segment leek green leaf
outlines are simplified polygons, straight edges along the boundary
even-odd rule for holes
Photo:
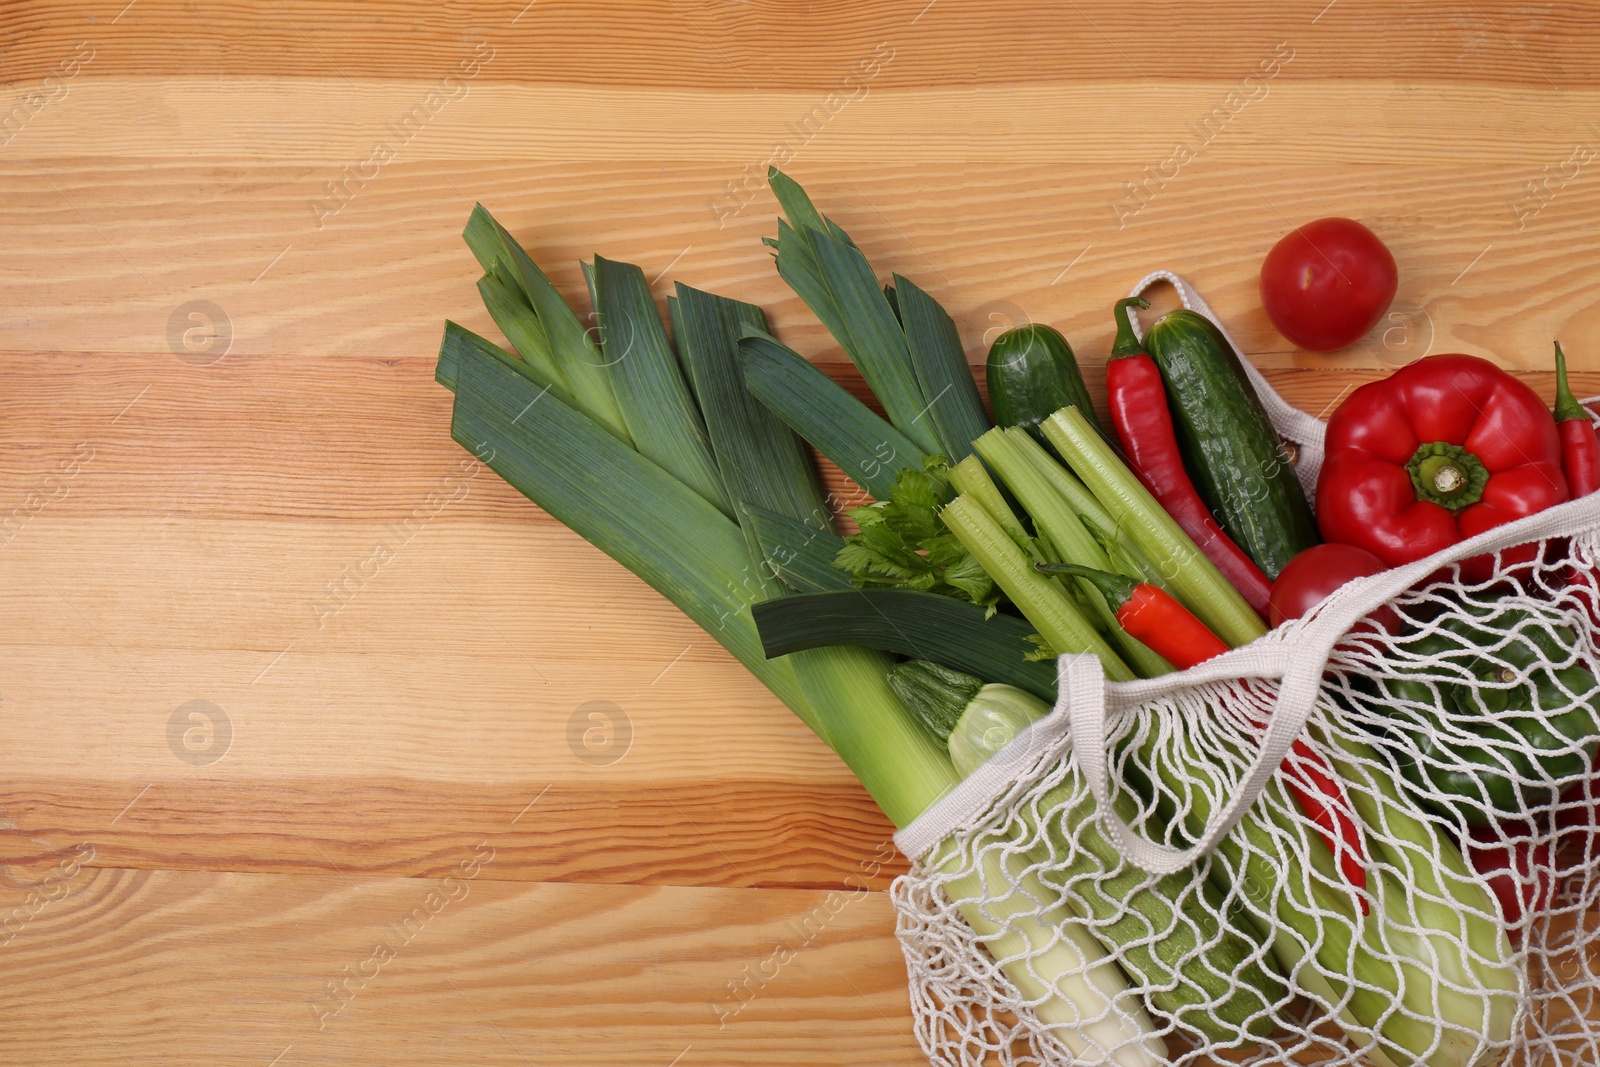
[[[602,337],[602,347],[627,429],[641,454],[655,462],[731,518],[733,509],[713,457],[706,430],[666,335],[642,271],[637,266],[596,256],[593,271],[596,305]]]
[[[769,335],[747,326],[739,342],[746,384],[752,394],[871,495],[886,499],[901,468],[922,466],[923,454],[919,446],[861,403],[819,369]]]

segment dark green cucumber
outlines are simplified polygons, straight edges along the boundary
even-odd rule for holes
[[[987,356],[987,384],[995,422],[1001,427],[1020,426],[1044,443],[1038,425],[1050,414],[1068,405],[1078,407],[1089,421],[1104,436],[1083,378],[1070,346],[1061,333],[1048,325],[1033,323],[1003,332],[993,344]]]
[[[1320,541],[1315,520],[1286,452],[1245,372],[1239,356],[1210,321],[1196,312],[1181,308],[1167,314],[1152,325],[1144,339],[1145,350],[1160,368],[1181,451],[1200,494],[1225,532],[1254,560],[1268,578],[1273,580],[1294,555]]]

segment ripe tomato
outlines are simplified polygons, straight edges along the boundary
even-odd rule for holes
[[[1273,585],[1269,600],[1270,624],[1275,627],[1287,620],[1304,616],[1335,591],[1352,579],[1382,572],[1389,567],[1374,554],[1356,546],[1334,543],[1325,543],[1310,547],[1295,555],[1283,569]],[[1381,627],[1389,630],[1388,619],[1374,617]]]
[[[1354,220],[1334,217],[1311,222],[1284,236],[1265,257],[1260,274],[1260,292],[1264,308],[1276,328],[1290,341],[1311,351],[1330,351],[1345,347],[1363,336],[1377,323],[1394,299],[1398,283],[1397,265],[1391,253],[1373,232]]]

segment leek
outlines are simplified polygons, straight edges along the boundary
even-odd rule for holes
[[[595,305],[602,337],[601,342],[624,421],[640,453],[658,464],[731,518],[732,507],[712,455],[705,428],[666,336],[642,271],[636,265],[607,260],[597,255],[593,268]]]
[[[935,594],[909,589],[865,589],[778,598],[753,605],[752,614],[768,656],[777,656],[804,649],[840,644],[862,645],[910,657],[931,660],[1019,688],[1053,704],[1057,694],[1055,663],[1027,658],[1037,651],[1031,625],[1003,612],[987,618],[984,610],[970,603]]]
[[[769,181],[789,217],[789,225],[780,222],[776,247],[778,271],[823,323],[860,370],[869,387],[883,405],[890,422],[928,454],[939,452],[938,439],[924,418],[928,403],[919,387],[901,323],[861,251],[840,228],[823,219],[798,185],[774,168],[769,171]]]
[[[933,298],[908,279],[896,274],[891,302],[901,320],[916,379],[926,402],[925,418],[930,419],[943,453],[952,464],[973,454],[972,442],[991,427],[953,320]]]
[[[764,332],[747,328],[739,341],[748,391],[876,499],[888,499],[900,469],[922,467],[922,447],[866,407],[814,365]]]
[[[754,537],[763,562],[786,586],[798,593],[810,593],[853,590],[850,579],[832,564],[845,542],[837,535],[747,502],[741,502],[738,506],[740,525]]]
[[[766,660],[749,611],[751,603],[780,593],[780,586],[750,548],[750,538],[699,488],[693,488],[652,458],[629,447],[551,389],[530,366],[465,330],[447,328],[437,377],[456,391],[451,435],[546,511],[644,579],[720,642],[840,755],[895,825],[905,825],[958,782],[946,754],[914,723],[885,680],[890,662],[883,654],[860,648],[827,648]],[[1113,967],[1092,967],[1095,949],[1081,929],[1061,925],[1060,910],[1049,890],[1008,859],[988,855],[972,873],[947,884],[962,913],[1039,1015],[1084,1061],[1141,1067],[1156,1064],[1165,1052],[1141,1006],[1126,1006],[1127,987]],[[701,416],[688,393],[649,398],[623,390],[618,401],[645,441],[694,438]],[[626,319],[635,327],[646,312],[637,300],[616,300],[618,279],[600,260],[594,273],[597,294],[614,331]],[[789,514],[826,514],[814,481],[790,475],[768,487]],[[756,450],[740,439],[715,457],[724,469],[746,461]],[[788,433],[775,419],[746,421],[746,434]],[[930,861],[941,868],[959,861],[948,843]],[[714,425],[737,422],[724,411],[708,420]],[[721,391],[708,389],[699,401],[716,403]],[[1117,1051],[1109,1057],[1096,1057],[1096,1043]],[[1093,983],[1075,977],[1087,970]]]
[[[491,317],[519,355],[537,374],[563,397],[570,396],[568,385],[556,364],[546,333],[535,315],[506,285],[501,274],[486,274],[477,282],[480,296]]]
[[[736,504],[747,504],[797,520],[819,533],[831,533],[830,517],[824,509],[816,470],[800,439],[771,425],[773,417],[752,397],[742,381],[738,343],[742,328],[765,329],[765,318],[758,307],[711,295],[678,283],[674,304],[679,351],[704,415],[711,444],[725,487]]]
[[[576,314],[518,242],[480,204],[475,206],[462,236],[486,273],[508,268],[527,308],[535,315],[549,345],[551,355],[577,407],[626,444],[633,444],[625,426],[603,357]]]

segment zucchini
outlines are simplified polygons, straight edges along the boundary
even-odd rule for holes
[[[1068,342],[1061,333],[1048,325],[1032,323],[1005,331],[993,343],[987,357],[987,385],[995,422],[1000,427],[1020,426],[1044,444],[1039,425],[1049,415],[1067,405],[1079,408],[1094,428],[1104,437],[1079,367]]]
[[[1144,338],[1145,350],[1158,366],[1165,385],[1180,448],[1200,494],[1225,532],[1251,557],[1269,579],[1274,579],[1294,555],[1320,541],[1314,517],[1281,441],[1247,377],[1239,356],[1205,316],[1180,308],[1155,321]]]

